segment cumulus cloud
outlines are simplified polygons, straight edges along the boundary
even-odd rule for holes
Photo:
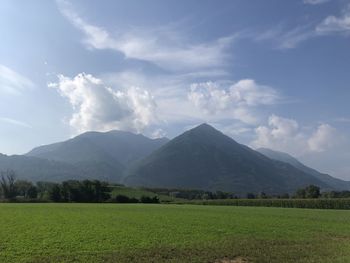
[[[323,152],[330,148],[337,142],[336,129],[327,124],[321,124],[311,133],[299,125],[296,120],[285,118],[275,115],[271,115],[268,120],[268,126],[260,126],[255,129],[256,139],[251,144],[254,148],[265,147],[280,151],[287,152],[293,155],[298,156],[312,152]]]
[[[24,90],[33,88],[34,84],[31,80],[24,76],[11,69],[10,68],[0,64],[0,92],[9,94],[14,95],[20,95]]]
[[[163,27],[155,29],[148,29],[142,28],[129,30],[127,33],[121,31],[118,35],[113,35],[104,28],[88,23],[76,13],[70,3],[63,0],[57,1],[59,9],[64,16],[77,28],[83,32],[85,36],[84,42],[89,48],[98,49],[111,49],[123,53],[125,57],[135,59],[147,61],[155,64],[160,67],[170,70],[177,70],[205,68],[223,65],[227,56],[225,51],[230,45],[234,38],[233,36],[221,38],[209,43],[188,43],[188,41],[184,41],[184,36],[170,27]]]
[[[138,132],[142,131],[146,127],[156,121],[155,112],[156,104],[151,94],[147,91],[137,87],[131,87],[125,90],[116,90],[105,85],[102,80],[88,74],[81,73],[73,78],[66,77],[62,75],[58,76],[59,81],[56,83],[50,83],[48,87],[56,88],[62,96],[67,98],[72,106],[74,112],[70,120],[70,125],[79,132],[92,130],[105,131],[113,129],[128,130]]]
[[[213,82],[197,83],[191,84],[190,91],[188,94],[188,99],[198,108],[199,108],[209,115],[213,115],[224,112],[229,112],[234,118],[242,121],[243,122],[252,124],[256,123],[256,117],[251,112],[252,109],[258,106],[276,104],[280,97],[277,92],[277,91],[270,87],[258,84],[254,80],[248,79],[244,79],[228,86]]]
[[[322,34],[329,34],[338,33],[349,34],[350,30],[350,5],[342,11],[342,15],[338,17],[331,15],[324,19],[316,28],[317,33]]]
[[[334,145],[335,136],[336,132],[335,128],[327,124],[320,124],[317,129],[311,136],[308,140],[308,144],[310,151],[317,152],[322,152],[330,148]]]

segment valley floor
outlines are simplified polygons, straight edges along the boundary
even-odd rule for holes
[[[319,210],[252,207],[179,205],[117,204],[0,204],[0,262],[260,262],[265,263],[298,262],[350,262],[350,211],[330,210]]]

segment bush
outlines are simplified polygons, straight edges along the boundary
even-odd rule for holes
[[[142,204],[143,203],[158,203],[160,202],[158,197],[156,196],[155,196],[152,198],[148,196],[142,196],[140,200]]]
[[[115,202],[120,203],[138,203],[139,201],[138,199],[134,198],[129,198],[128,196],[122,195],[117,195],[115,198]]]

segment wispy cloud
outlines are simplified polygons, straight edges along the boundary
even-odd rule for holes
[[[306,25],[300,26],[290,29],[285,29],[282,25],[278,25],[278,26],[271,28],[256,34],[254,37],[255,40],[260,42],[263,41],[270,41],[276,47],[280,49],[291,49],[297,47],[300,43],[316,36],[318,36],[314,30],[312,25]]]
[[[97,49],[110,49],[118,51],[124,54],[126,58],[136,59],[150,62],[158,66],[167,70],[174,70],[178,71],[211,68],[224,65],[228,56],[226,51],[230,46],[234,40],[234,36],[223,37],[211,42],[201,43],[192,43],[184,35],[170,27],[165,26],[155,29],[140,28],[136,29],[132,29],[127,32],[121,32],[113,36],[107,29],[89,23],[78,15],[70,3],[63,0],[57,1],[59,9],[64,16],[77,28],[83,32],[85,37],[84,42],[88,48]]]
[[[14,95],[19,95],[26,89],[33,88],[34,84],[31,80],[24,76],[11,69],[10,68],[0,64],[0,92],[9,94]]]
[[[26,123],[25,122],[10,118],[0,117],[0,122],[1,122],[17,126],[19,126],[27,128],[31,128],[33,127]]]
[[[332,16],[334,15],[329,16],[322,21],[316,28],[316,32],[319,34],[324,35],[339,33],[347,35],[350,35],[350,5],[349,5],[341,12],[343,13],[339,16]]]
[[[331,0],[303,0],[303,2],[304,4],[315,5],[323,4],[328,2]]]
[[[253,34],[251,34],[253,39],[260,42],[263,41],[269,41],[275,46],[280,49],[290,49],[295,48],[301,44],[301,43],[314,38],[328,36],[337,34],[341,34],[346,36],[350,36],[350,4],[341,11],[341,15],[339,16],[330,15],[318,23],[311,23],[297,26],[293,28],[287,28],[280,24],[261,32],[256,32]],[[310,0],[306,2],[309,4],[320,4],[328,1]]]

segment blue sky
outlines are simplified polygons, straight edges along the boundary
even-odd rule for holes
[[[118,129],[141,133],[151,137],[167,136],[171,138],[202,122],[210,123],[236,140],[254,148],[265,147],[290,153],[309,165],[338,177],[350,180],[350,86],[350,2],[345,0],[243,1],[154,1],[30,1],[2,0],[0,11],[0,152],[8,154],[22,154],[37,146],[67,139],[82,132],[92,130],[103,131]]]

